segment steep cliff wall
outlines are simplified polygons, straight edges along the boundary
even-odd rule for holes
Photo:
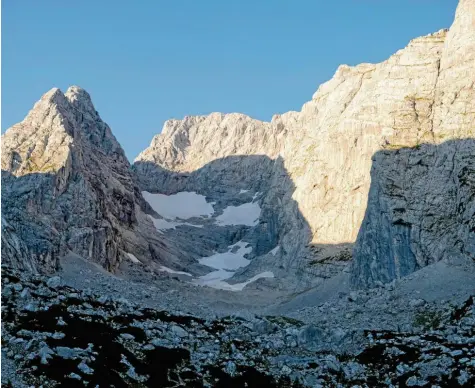
[[[20,253],[28,249],[34,258],[28,262],[56,269],[58,256],[69,250],[96,261],[112,271],[129,252],[145,263],[173,263],[201,275],[207,270],[196,263],[202,258],[235,249],[237,243],[248,243],[250,266],[237,272],[236,280],[270,270],[279,278],[301,273],[300,281],[309,276],[324,278],[334,275],[349,260],[348,247],[357,240],[352,267],[352,285],[362,288],[403,276],[425,265],[450,256],[473,257],[473,168],[475,128],[475,0],[460,0],[453,27],[413,40],[383,63],[339,67],[332,79],[320,87],[300,111],[275,115],[270,122],[262,122],[240,114],[214,114],[167,121],[150,146],[138,156],[132,169],[107,125],[101,121],[86,91],[74,86],[64,94],[56,88],[44,95],[24,121],[12,127],[2,138],[3,213],[9,233],[21,242],[10,247]],[[165,219],[144,200],[142,193],[172,195],[185,191],[203,195],[213,211],[205,217]],[[222,222],[230,213],[252,208],[259,210],[256,222]]]
[[[268,214],[280,214],[280,220],[272,243],[282,247],[280,261],[286,263],[293,261],[310,270],[309,261],[313,256],[305,249],[295,249],[306,244],[316,247],[355,242],[364,217],[370,188],[372,159],[376,154],[373,169],[373,186],[368,205],[365,227],[361,232],[382,243],[393,244],[386,233],[399,235],[411,248],[396,248],[401,271],[388,270],[388,250],[378,249],[363,254],[363,237],[359,238],[353,270],[354,286],[371,283],[372,274],[366,270],[370,261],[376,262],[380,274],[375,278],[386,281],[410,272],[421,266],[442,258],[435,247],[428,252],[419,234],[402,230],[401,224],[390,220],[382,222],[386,212],[378,210],[378,188],[382,183],[374,182],[381,177],[391,176],[404,187],[410,184],[402,170],[397,175],[395,169],[411,168],[399,158],[391,164],[380,151],[387,150],[389,155],[407,147],[416,147],[419,158],[427,162],[427,175],[416,174],[413,178],[424,182],[417,193],[421,201],[433,201],[427,184],[435,185],[450,177],[440,174],[438,164],[453,157],[462,146],[465,156],[454,162],[461,171],[471,162],[471,143],[434,148],[421,145],[442,143],[448,140],[475,137],[474,120],[474,86],[475,82],[473,0],[461,0],[455,21],[450,29],[412,40],[407,47],[397,52],[386,61],[378,64],[364,64],[353,67],[342,65],[330,81],[322,85],[300,112],[291,112],[274,116],[271,122],[263,122],[238,114],[214,114],[167,121],[162,132],[153,139],[150,147],[139,155],[134,165],[142,189],[170,194],[182,190],[195,190],[215,198],[214,186],[206,185],[206,179],[193,180],[184,186],[175,185],[177,172],[185,177],[216,159],[234,155],[264,155],[273,160],[279,158],[291,184],[278,186],[279,171],[260,172],[265,166],[257,166],[248,170],[250,175],[256,174],[256,180],[265,175],[272,182],[260,201],[261,206],[269,209]],[[230,169],[225,181],[238,188],[242,177],[233,175],[236,169]],[[451,249],[450,239],[456,237],[446,231],[447,251]],[[468,246],[472,235],[465,233],[462,239],[464,246]],[[454,212],[450,218],[454,224],[462,222]],[[442,233],[427,230],[435,240]],[[261,222],[267,225],[269,220],[262,214]],[[372,228],[374,232],[367,235],[366,228]],[[440,216],[450,217],[445,209]],[[403,192],[403,196],[417,195]],[[470,201],[468,193],[463,200]],[[395,275],[382,275],[389,271]]]
[[[100,118],[92,103],[89,95],[82,88],[72,87],[64,94],[58,89],[53,89],[44,95],[22,122],[9,129],[2,137],[2,216],[6,222],[4,231],[14,233],[20,243],[14,245],[18,248],[15,252],[6,244],[2,244],[2,259],[6,262],[21,262],[16,255],[21,254],[26,267],[31,268],[36,262],[38,269],[51,270],[58,268],[58,258],[70,251],[99,263],[110,270],[116,269],[126,252],[133,250],[137,256],[150,260],[157,255],[152,245],[157,244],[154,227],[141,210],[144,201],[133,180],[129,164],[122,149],[108,127]]]
[[[475,0],[461,0],[452,26],[445,41],[436,82],[429,123],[430,135],[426,144],[407,149],[378,152],[373,159],[372,180],[365,219],[360,230],[355,250],[355,261],[352,267],[352,284],[356,287],[367,287],[379,282],[387,282],[405,275],[425,265],[444,259],[456,259],[465,258],[475,260],[475,54]]]

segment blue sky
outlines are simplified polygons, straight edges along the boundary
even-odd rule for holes
[[[214,112],[241,112],[262,120],[269,120],[273,114],[298,109],[309,100],[319,84],[331,78],[340,63],[354,65],[363,62],[380,62],[405,45],[410,39],[451,26],[457,0],[202,0],[139,0],[135,1],[87,0],[76,1],[52,0],[2,0],[2,132],[24,117],[41,95],[53,87],[58,87],[65,91],[69,85],[77,84],[89,92],[101,116],[110,126],[131,160],[150,143],[153,136],[161,131],[164,120]]]

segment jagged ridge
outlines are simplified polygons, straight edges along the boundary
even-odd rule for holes
[[[64,95],[59,89],[55,88],[46,93],[22,122],[9,129],[2,137],[2,216],[17,236],[28,247],[30,258],[24,257],[23,261],[42,269],[51,270],[59,268],[59,258],[70,251],[96,262],[112,271],[117,267],[127,251],[133,250],[145,260],[151,260],[155,252],[151,247],[156,239],[154,229],[141,210],[145,203],[134,182],[129,163],[121,147],[106,124],[102,121],[87,92],[74,85]],[[5,261],[20,261],[6,251],[7,244],[2,244],[2,256]]]
[[[367,228],[372,230],[371,239],[397,245],[390,237],[399,235],[397,217],[387,223],[379,218],[386,217],[385,211],[372,218],[360,229],[366,210],[371,211],[392,189],[387,187],[366,205],[371,180],[370,171],[373,162],[374,179],[388,175],[400,180],[393,183],[402,187],[398,195],[404,198],[403,204],[392,205],[410,219],[420,219],[400,245],[404,247],[393,251],[363,248],[365,238],[358,238],[353,275],[353,286],[362,287],[402,276],[418,268],[456,253],[466,257],[473,256],[474,233],[472,223],[474,211],[473,199],[468,193],[473,192],[473,182],[464,178],[463,183],[456,178],[460,171],[473,172],[473,143],[459,140],[475,138],[475,56],[474,0],[461,0],[454,23],[450,29],[412,40],[407,47],[380,64],[364,64],[353,67],[342,65],[330,81],[322,85],[300,112],[291,112],[274,116],[271,122],[263,122],[238,114],[214,114],[168,121],[162,132],[153,139],[150,147],[140,154],[134,164],[141,188],[170,195],[184,186],[170,184],[178,173],[185,175],[198,170],[218,159],[223,159],[233,155],[264,155],[279,162],[289,179],[291,184],[279,185],[282,169],[272,169],[266,173],[273,184],[260,202],[261,207],[267,207],[260,220],[261,225],[272,224],[271,214],[279,213],[280,219],[272,241],[281,248],[276,261],[288,269],[296,265],[305,271],[315,269],[307,264],[315,261],[314,253],[304,249],[297,250],[295,246],[309,243],[318,250],[320,245],[353,243],[359,233],[365,235]],[[372,158],[382,149],[395,156],[398,149],[417,147],[409,164],[418,163],[417,154],[427,163],[425,172],[415,172],[412,178],[424,182],[430,180],[434,186],[449,184],[451,193],[464,192],[463,197],[452,197],[442,213],[437,204],[446,202],[448,197],[440,191],[437,195],[425,184],[411,186],[410,179],[398,175],[399,170],[410,167],[407,163],[381,163],[381,158]],[[204,176],[188,184],[186,188],[213,197],[214,193]],[[423,215],[441,212],[435,228],[428,227],[429,219]],[[412,197],[427,204],[416,211],[410,207]],[[455,155],[459,155],[453,173],[445,172]],[[451,140],[458,140],[442,147],[419,147],[422,143],[437,145]],[[460,202],[464,203],[463,213],[447,211]],[[230,183],[237,169],[235,165],[224,179]],[[395,260],[402,269],[393,271],[388,268]],[[266,175],[259,165],[252,169],[259,176]],[[269,264],[272,259],[263,256],[263,262]],[[444,169],[437,166],[447,160]],[[308,227],[301,227],[303,221]]]

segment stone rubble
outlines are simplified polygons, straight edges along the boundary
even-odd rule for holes
[[[327,327],[320,328],[286,316],[255,316],[249,320],[234,315],[216,319],[207,319],[143,307],[117,298],[113,299],[61,285],[41,275],[33,275],[2,266],[2,280],[4,287],[2,298],[3,352],[15,356],[18,367],[18,379],[32,386],[116,386],[154,387],[158,386],[221,387],[229,386],[268,387],[295,387],[452,386],[472,387],[475,381],[475,299],[473,295],[461,305],[438,311],[425,311],[427,326],[418,331],[367,330],[362,332],[353,349],[323,350],[323,343],[340,344],[344,337],[348,342],[348,333],[338,327],[332,327],[333,337]],[[30,290],[29,296],[22,295],[21,288]],[[360,295],[352,294],[351,300],[361,300]],[[431,314],[437,314],[436,321]]]

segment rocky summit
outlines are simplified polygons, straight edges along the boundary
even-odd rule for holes
[[[88,92],[74,85],[64,93],[56,87],[43,95],[23,121],[8,129],[2,137],[2,385],[17,387],[83,386],[92,387],[376,387],[474,387],[475,378],[475,0],[460,0],[452,27],[415,39],[381,64],[341,65],[332,79],[322,85],[300,111],[275,115],[269,123],[236,113],[215,113],[169,121],[131,165],[108,125],[101,118]]]

